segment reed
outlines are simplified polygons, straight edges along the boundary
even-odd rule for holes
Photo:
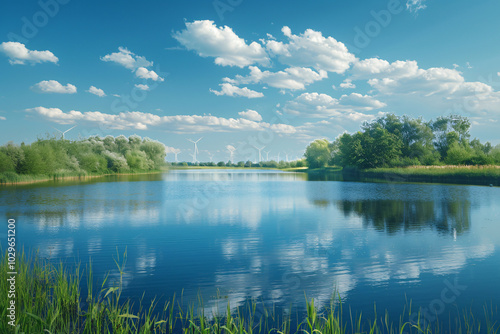
[[[292,320],[292,308],[280,313],[273,307],[266,307],[264,302],[249,301],[243,306],[232,308],[228,299],[217,294],[215,307],[208,315],[201,296],[195,301],[184,305],[183,293],[179,299],[174,296],[162,305],[156,298],[147,303],[142,299],[137,306],[122,297],[127,251],[122,256],[118,253],[114,258],[119,274],[117,283],[109,286],[109,275],[105,276],[100,285],[96,288],[91,262],[82,271],[79,263],[70,272],[62,264],[54,265],[40,258],[37,253],[27,255],[23,251],[17,256],[16,297],[16,328],[6,324],[8,298],[0,298],[0,333],[131,333],[238,334],[268,333],[285,334],[295,333],[326,334],[368,333],[372,334],[433,333],[479,333],[496,334],[500,332],[497,307],[493,304],[485,305],[483,314],[474,314],[466,309],[460,312],[447,323],[438,321],[428,325],[420,314],[412,323],[408,320],[412,311],[411,301],[404,309],[396,323],[392,321],[387,312],[378,317],[375,307],[373,319],[366,319],[361,313],[355,316],[350,308],[346,313],[340,295],[331,299],[329,306],[321,308],[316,307],[314,300],[306,298],[306,311],[301,318],[300,313]],[[0,264],[0,293],[4,294],[7,290],[8,261],[5,253]],[[82,293],[81,280],[86,279],[86,294]]]

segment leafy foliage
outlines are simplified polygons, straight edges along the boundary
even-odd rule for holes
[[[465,117],[454,115],[440,117],[433,121],[426,122],[420,118],[415,119],[408,116],[397,116],[393,114],[388,114],[371,122],[366,122],[361,126],[361,130],[353,134],[345,133],[336,138],[331,144],[326,139],[313,141],[306,149],[305,156],[311,167],[316,168],[324,167],[328,164],[346,167],[348,166],[362,169],[388,167],[402,167],[414,165],[441,165],[445,164],[456,165],[484,165],[500,163],[500,146],[493,148],[490,143],[483,144],[477,139],[470,141],[470,121]],[[325,162],[326,156],[332,156],[329,160]]]
[[[20,175],[52,175],[68,173],[93,173],[101,174],[115,172],[138,171],[146,171],[160,169],[164,164],[166,154],[165,147],[162,143],[146,138],[142,138],[134,135],[127,138],[123,136],[114,137],[110,136],[103,138],[95,137],[74,141],[52,138],[40,139],[29,145],[24,144],[18,145],[10,143],[0,147],[0,173],[16,173]]]

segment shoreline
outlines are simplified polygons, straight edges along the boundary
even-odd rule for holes
[[[328,167],[319,169],[307,170],[308,174],[321,176],[334,175],[341,176],[344,181],[375,181],[400,182],[434,183],[441,183],[463,185],[500,186],[500,166],[412,166],[401,168],[381,168],[361,170],[357,169]]]
[[[54,181],[62,181],[81,180],[99,178],[109,176],[117,176],[138,175],[159,174],[169,171],[167,170],[161,170],[157,171],[139,172],[133,173],[135,172],[123,173],[113,173],[90,175],[79,175],[57,176],[48,176],[43,178],[23,181],[16,181],[0,182],[0,187],[5,186],[25,185],[32,184]],[[26,175],[26,177],[37,177],[32,175]]]

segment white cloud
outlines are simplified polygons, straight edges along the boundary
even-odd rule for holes
[[[262,84],[266,84],[272,87],[283,89],[298,90],[303,90],[308,85],[314,82],[328,77],[327,72],[323,70],[316,72],[313,69],[297,67],[288,68],[283,71],[274,72],[266,71],[261,71],[257,66],[249,66],[250,74],[247,76],[236,75],[235,79],[226,78],[222,79],[233,84],[254,84],[258,83]]]
[[[215,63],[224,66],[234,66],[243,67],[257,63],[264,65],[269,65],[269,59],[263,47],[256,42],[248,44],[244,40],[234,33],[232,29],[228,26],[218,27],[214,24],[214,21],[206,20],[199,20],[201,21],[186,22],[186,29],[174,33],[173,37],[189,50],[193,50],[203,57],[215,57]]]
[[[271,124],[263,122],[258,122],[242,118],[227,118],[212,116],[186,115],[163,116],[135,111],[128,112],[124,112],[117,114],[108,114],[97,111],[82,112],[73,110],[65,113],[60,108],[56,108],[34,107],[25,111],[36,113],[45,118],[60,124],[72,124],[76,122],[86,122],[92,124],[101,124],[107,126],[112,129],[129,129],[146,130],[153,127],[169,132],[180,133],[213,132],[248,131],[258,131],[269,130],[281,134],[291,134],[296,132],[295,127],[285,124]]]
[[[144,84],[135,84],[135,87],[139,89],[145,91],[147,91],[151,88],[148,85]]]
[[[373,119],[375,116],[361,113],[382,108],[387,105],[370,96],[357,93],[352,93],[349,95],[343,95],[338,99],[334,98],[329,95],[316,93],[304,93],[285,105],[284,110],[286,113],[308,117],[334,117],[344,119],[348,119],[356,121],[360,121]]]
[[[211,89],[209,91],[219,96],[225,95],[230,96],[240,96],[250,98],[259,98],[264,96],[264,94],[263,93],[251,90],[246,87],[241,88],[233,85],[229,83],[220,84],[221,88],[220,92],[215,90]]]
[[[102,97],[106,96],[106,95],[102,89],[97,88],[94,86],[90,86],[89,90],[86,91],[92,94],[96,95],[100,97]]]
[[[241,117],[252,121],[258,121],[256,122],[262,121],[262,117],[257,111],[249,109],[245,110],[247,111],[242,111],[238,113]]]
[[[133,71],[141,67],[148,67],[154,64],[153,62],[147,61],[145,57],[137,55],[127,49],[123,47],[119,47],[119,52],[112,53],[100,58],[103,61],[110,62],[114,62],[124,67]]]
[[[24,64],[29,63],[33,64],[37,63],[48,62],[57,63],[58,59],[53,53],[47,50],[44,51],[28,50],[24,44],[17,42],[3,42],[0,46],[0,52],[6,54],[9,59],[10,64]]]
[[[0,116],[0,120],[6,120],[6,117],[2,116]]]
[[[460,71],[441,67],[425,69],[419,68],[416,61],[396,61],[392,63],[382,59],[372,58],[356,62],[352,69],[352,79],[367,80],[368,84],[383,95],[401,99],[411,95],[426,99],[421,101],[427,102],[441,109],[461,106],[469,112],[478,113],[489,111],[497,112],[500,101],[500,93],[493,90],[492,86],[479,82],[467,82]]]
[[[69,84],[63,85],[55,80],[45,80],[36,84],[31,88],[34,90],[43,93],[52,93],[69,94],[73,94],[77,92],[77,88],[73,85],[68,83]]]
[[[406,5],[407,9],[411,12],[415,12],[414,13],[418,12],[418,11],[426,8],[427,6],[424,4],[425,0],[407,0]]]
[[[157,73],[152,70],[149,70],[144,67],[139,67],[135,73],[137,77],[145,79],[150,79],[154,81],[158,81],[163,82],[164,80],[164,78],[160,77]]]
[[[171,153],[170,154],[174,153],[172,154],[177,154],[181,152],[181,150],[179,149],[177,149],[173,147],[165,146],[166,152],[167,154]]]
[[[340,85],[341,88],[346,89],[352,89],[356,88],[356,85],[352,83],[352,80],[350,79],[345,79]]]
[[[289,38],[289,43],[285,43],[272,40],[266,41],[266,48],[271,55],[277,56],[280,62],[287,65],[295,67],[312,67],[319,71],[323,70],[338,73],[343,73],[349,68],[351,63],[355,61],[355,56],[349,52],[346,46],[332,37],[324,37],[321,32],[308,29],[301,35],[293,35],[289,27],[286,26],[281,29],[285,36]]]

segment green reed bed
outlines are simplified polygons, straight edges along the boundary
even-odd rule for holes
[[[389,319],[388,313],[378,316],[375,308],[373,319],[364,318],[362,314],[354,315],[352,310],[346,310],[339,297],[332,299],[328,307],[316,308],[313,299],[307,300],[306,313],[301,315],[296,311],[294,316],[291,308],[280,313],[273,307],[266,307],[264,303],[248,302],[245,306],[233,309],[225,297],[218,295],[213,298],[216,302],[207,312],[202,298],[184,305],[183,296],[160,303],[157,299],[146,303],[142,297],[136,306],[128,299],[122,298],[122,279],[125,274],[126,253],[122,256],[116,255],[115,262],[119,273],[117,282],[109,286],[109,276],[104,277],[100,286],[95,286],[91,263],[83,269],[78,265],[69,272],[62,263],[57,266],[39,258],[36,254],[28,256],[24,253],[18,253],[16,283],[16,317],[15,328],[7,323],[7,298],[0,298],[0,333],[176,333],[195,334],[212,333],[229,334],[278,333],[282,334],[297,333],[317,334],[370,333],[458,333],[482,333],[493,334],[500,333],[499,324],[493,321],[498,314],[495,306],[484,307],[484,314],[474,314],[469,311],[458,312],[456,317],[445,319],[428,324],[420,314],[411,322],[407,321],[412,313],[411,301],[402,311],[399,319]],[[7,256],[3,256],[0,265],[0,293],[5,296],[8,289],[8,265]],[[82,293],[81,281],[86,280],[86,294]]]
[[[500,186],[500,170],[499,166],[413,166],[403,168],[380,168],[361,170],[352,170],[346,169],[343,173],[352,174],[356,174],[362,177],[381,179],[395,181],[440,182],[464,184],[493,185]]]
[[[0,184],[6,185],[25,184],[48,181],[55,180],[68,180],[92,178],[103,177],[103,176],[122,175],[155,174],[164,172],[164,170],[126,170],[128,171],[118,172],[94,173],[90,173],[83,171],[78,172],[64,171],[58,172],[48,175],[41,174],[37,175],[25,174],[18,174],[14,172],[6,172],[0,173]]]

